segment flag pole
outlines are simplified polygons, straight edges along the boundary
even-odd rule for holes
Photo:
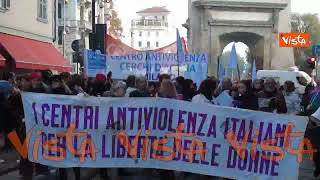
[[[177,56],[178,70],[178,78],[180,75],[180,68],[179,55],[179,51],[177,47]]]
[[[217,69],[218,78],[220,78],[219,75],[220,77],[219,71],[220,73],[220,56],[218,54],[217,60],[218,64]]]
[[[238,63],[237,65],[237,69],[239,81],[241,80],[240,70],[239,65]]]
[[[148,71],[149,73],[149,64],[148,55],[148,51],[145,51],[146,55],[145,57],[146,59],[146,65],[147,63],[146,68],[146,78],[149,79],[148,75],[149,77]]]
[[[177,52],[176,50],[177,58],[178,72],[178,78],[180,75],[180,61],[179,63],[180,59],[180,55],[179,52],[180,48],[183,48],[181,43],[181,39],[178,28],[176,28],[176,42]]]

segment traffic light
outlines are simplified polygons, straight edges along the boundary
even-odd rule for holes
[[[308,57],[307,60],[307,62],[310,66],[313,70],[314,69],[317,61],[316,57],[310,56],[312,57]]]
[[[94,50],[101,50],[99,51],[103,54],[105,54],[105,50],[106,46],[105,42],[106,36],[106,24],[96,24],[95,29],[96,29],[96,33],[90,33],[89,38],[90,39],[89,42],[90,49]]]
[[[78,39],[79,40],[74,40],[71,45],[71,48],[76,52],[78,52],[80,49],[80,40]]]

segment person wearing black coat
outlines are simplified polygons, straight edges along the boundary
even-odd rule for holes
[[[68,95],[72,94],[72,93],[67,85],[63,82],[62,77],[58,75],[54,75],[53,77],[52,75],[50,82],[51,80],[51,92],[52,94],[63,95]],[[66,168],[59,168],[58,170],[59,175],[59,179],[62,180],[66,180],[68,179],[68,175],[67,170]],[[80,169],[79,167],[75,167],[74,166],[73,171],[75,175],[75,179],[77,180],[80,180]]]
[[[275,80],[270,78],[264,81],[264,89],[257,94],[259,107],[259,110],[265,112],[272,112],[280,114],[284,114],[287,113],[287,108],[285,99],[283,94],[280,88],[279,84],[277,84]]]
[[[257,98],[252,91],[250,84],[250,82],[246,81],[240,81],[240,83],[238,83],[238,94],[234,99],[238,102],[238,106],[237,107],[239,108],[253,110],[258,110],[258,100]]]

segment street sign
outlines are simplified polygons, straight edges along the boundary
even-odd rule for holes
[[[315,45],[313,46],[312,47],[312,51],[313,55],[315,55],[320,56],[320,45]]]
[[[90,77],[94,77],[99,73],[106,74],[107,65],[106,63],[106,59],[107,57],[105,55],[98,51],[94,51],[85,49],[84,52],[84,65],[85,71],[89,78]]]

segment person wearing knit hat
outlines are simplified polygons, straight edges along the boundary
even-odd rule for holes
[[[24,91],[28,91],[31,87],[31,79],[29,74],[21,76],[20,77],[19,86],[18,86],[20,90]]]
[[[42,78],[42,77],[41,73],[37,72],[32,72],[30,75],[30,79],[33,80],[41,80]]]
[[[96,80],[99,81],[105,81],[106,80],[106,76],[103,74],[99,74],[101,73],[97,74],[96,75]]]
[[[63,76],[59,75],[54,75],[50,77],[51,85],[51,93],[54,94],[58,94],[65,95],[72,94],[72,93],[68,86],[64,83],[63,78]]]
[[[30,74],[31,83],[31,87],[29,91],[32,92],[41,93],[45,93],[46,91],[42,84],[42,80],[41,82],[42,78],[41,73],[38,72],[34,72]]]
[[[105,92],[110,90],[111,86],[111,84],[107,82],[107,79],[105,75],[103,74],[97,74],[96,77],[96,79],[93,85],[93,89],[92,90],[91,95],[96,96],[102,96]]]

